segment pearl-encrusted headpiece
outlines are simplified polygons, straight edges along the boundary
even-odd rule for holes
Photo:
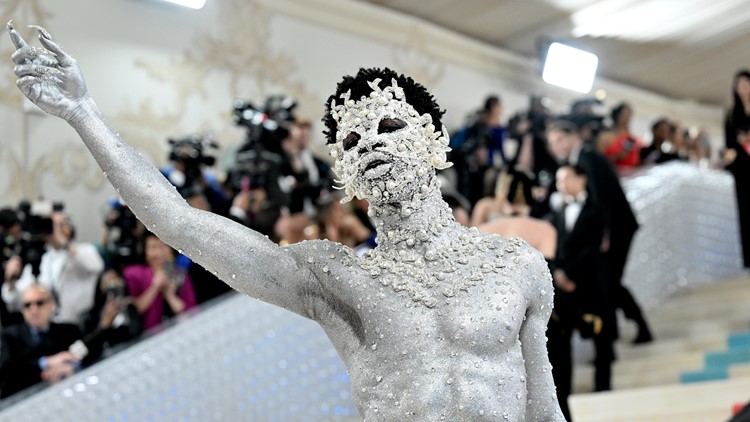
[[[344,104],[337,105],[334,99],[331,103],[331,116],[337,122],[336,142],[329,146],[331,156],[335,159],[334,170],[338,178],[339,189],[343,189],[346,195],[342,202],[350,201],[354,196],[362,196],[363,192],[357,192],[354,183],[359,173],[359,149],[366,148],[372,151],[373,145],[379,144],[375,150],[390,155],[408,163],[418,171],[426,171],[430,166],[434,169],[444,169],[453,165],[447,161],[449,139],[445,125],[440,131],[436,131],[429,113],[421,115],[408,103],[403,90],[393,78],[391,85],[382,89],[378,86],[382,79],[378,78],[368,83],[372,90],[368,97],[364,96],[358,100],[351,99],[351,90],[339,95]],[[378,123],[386,117],[402,119],[408,126],[397,132],[378,134]],[[361,138],[359,147],[344,152],[342,141],[350,132],[356,132]],[[389,180],[388,186],[395,188],[408,181],[405,174],[392,175],[397,180]]]

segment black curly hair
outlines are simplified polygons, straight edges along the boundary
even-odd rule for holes
[[[404,95],[408,103],[413,106],[415,110],[421,114],[427,113],[431,115],[433,124],[438,131],[442,129],[441,117],[446,112],[440,108],[426,88],[411,78],[398,73],[388,68],[360,68],[356,76],[345,76],[337,86],[336,92],[327,99],[325,114],[322,120],[326,127],[325,134],[330,145],[336,141],[337,123],[331,115],[331,101],[335,100],[337,105],[344,104],[339,95],[351,90],[350,98],[356,101],[365,96],[369,96],[372,90],[367,82],[380,78],[381,80],[378,86],[382,89],[392,84],[392,80],[395,79],[399,87],[404,90]]]

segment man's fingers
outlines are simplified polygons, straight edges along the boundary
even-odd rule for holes
[[[40,37],[43,37],[47,39],[51,39],[51,36],[48,31],[44,28],[38,25],[28,25],[29,28],[36,29],[39,33]]]
[[[12,61],[16,64],[23,64],[32,63],[50,66],[57,66],[59,63],[53,52],[52,52],[40,47],[26,46],[19,49],[14,52],[11,57]]]
[[[37,64],[20,64],[14,67],[14,71],[17,77],[21,78],[25,76],[40,76],[48,74],[58,74],[61,72],[57,69]]]
[[[10,35],[11,40],[17,49],[22,49],[20,48],[28,47],[28,45],[24,39],[20,35],[16,30],[12,24],[12,19],[6,26],[8,31]]]
[[[16,82],[17,86],[27,95],[33,85],[38,82],[38,78],[33,76],[26,76],[19,78]]]
[[[50,51],[56,55],[57,59],[61,66],[69,66],[75,63],[74,59],[67,54],[59,45],[50,39],[47,38],[40,32],[39,40],[42,45]]]

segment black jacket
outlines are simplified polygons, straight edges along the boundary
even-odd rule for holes
[[[48,331],[41,342],[35,344],[29,326],[24,323],[4,328],[1,334],[0,369],[0,397],[4,398],[42,381],[38,360],[42,357],[50,356],[68,349],[70,345],[81,338],[81,333],[76,325],[51,323]]]
[[[604,287],[606,283],[601,245],[604,233],[604,216],[602,211],[592,198],[587,198],[574,225],[569,232],[565,227],[565,212],[561,211],[555,214],[555,224],[558,235],[555,265],[556,269],[562,269],[571,280],[576,283],[576,290],[574,295],[574,302],[585,312],[601,313],[599,307],[604,299]]]

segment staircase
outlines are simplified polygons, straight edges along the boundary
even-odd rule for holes
[[[750,401],[750,278],[744,277],[693,288],[670,300],[647,316],[656,340],[651,344],[634,346],[629,343],[635,335],[635,328],[628,325],[622,326],[621,339],[616,346],[618,361],[613,365],[612,392],[590,393],[593,389],[593,368],[588,363],[585,351],[575,364],[573,384],[576,394],[569,399],[575,422],[598,421],[723,421],[730,419],[732,405]]]

